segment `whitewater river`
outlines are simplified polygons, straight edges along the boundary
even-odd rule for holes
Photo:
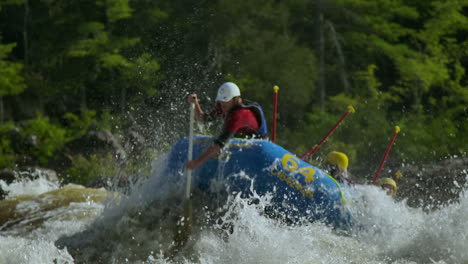
[[[351,190],[356,198],[347,201],[360,227],[348,233],[339,232],[320,223],[308,223],[289,225],[265,216],[263,212],[269,201],[268,197],[258,197],[254,200],[231,197],[226,201],[215,196],[196,195],[193,200],[194,212],[194,221],[188,242],[183,246],[175,246],[176,221],[184,211],[180,198],[183,192],[183,183],[175,188],[168,187],[167,179],[156,169],[152,176],[131,187],[127,195],[109,190],[86,188],[74,185],[62,187],[41,178],[34,181],[17,182],[7,185],[0,181],[4,189],[10,190],[9,198],[0,202],[0,264],[19,263],[218,263],[424,263],[468,263],[468,192],[462,192],[458,201],[436,211],[426,212],[421,209],[408,207],[405,200],[396,202],[377,187],[371,186],[357,186]]]

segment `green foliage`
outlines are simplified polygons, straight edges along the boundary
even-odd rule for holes
[[[23,68],[23,64],[6,60],[5,60],[9,54],[16,45],[15,43],[4,45],[0,44],[0,96],[9,95],[15,95],[21,93],[25,88],[24,79],[21,74]]]
[[[34,162],[42,166],[47,165],[49,160],[62,149],[66,143],[85,134],[92,123],[96,122],[94,118],[95,111],[85,111],[80,119],[75,114],[68,113],[65,115],[71,122],[69,127],[64,127],[58,124],[51,122],[49,117],[45,117],[39,115],[34,119],[28,120],[20,127],[16,127],[13,122],[8,122],[4,124],[0,124],[0,139],[2,148],[0,150],[2,161],[0,161],[0,168],[7,167],[14,167],[19,155],[31,156]],[[14,143],[20,148],[14,152],[11,144]],[[17,135],[16,142],[12,142],[13,131]]]
[[[317,163],[329,150],[342,150],[351,157],[350,169],[361,172],[362,178],[374,170],[386,147],[396,124],[402,127],[390,158],[403,162],[437,159],[453,154],[465,153],[468,148],[468,95],[466,70],[468,59],[468,2],[439,0],[346,0],[312,1],[301,0],[219,1],[174,0],[148,1],[125,0],[41,1],[31,2],[9,0],[1,2],[0,29],[4,37],[0,46],[0,94],[11,119],[28,120],[34,116],[20,116],[23,102],[38,101],[37,111],[45,114],[19,128],[23,139],[32,134],[39,136],[39,145],[30,152],[43,165],[68,141],[80,136],[92,125],[124,135],[127,127],[138,121],[154,130],[167,117],[178,127],[180,113],[176,113],[187,93],[214,94],[213,88],[226,79],[238,83],[244,97],[261,103],[270,125],[272,108],[273,85],[279,85],[278,142],[299,155],[319,142],[352,104],[356,109],[335,132],[317,154]],[[6,164],[11,164],[15,143],[2,136],[1,156]],[[319,80],[323,81],[326,95],[324,109],[316,106]],[[100,163],[103,156],[75,162],[77,167],[90,170],[93,162]],[[66,129],[50,121],[63,118],[72,121]],[[97,111],[84,111],[81,116],[69,114],[91,108]],[[23,8],[28,3],[31,10],[28,17]],[[317,52],[317,43],[323,43],[323,51]],[[137,121],[127,118],[130,111]]]
[[[100,178],[111,177],[116,175],[118,171],[118,166],[116,166],[116,162],[113,158],[111,154],[107,154],[103,155],[91,155],[88,159],[82,156],[78,156],[74,157],[72,167],[66,171],[66,178],[68,182],[71,182],[84,185],[88,184],[91,180],[95,180]]]
[[[81,113],[81,118],[76,115],[72,113],[65,113],[64,118],[69,120],[72,122],[71,123],[68,130],[67,131],[67,138],[72,139],[78,138],[86,134],[90,127],[93,123],[96,123],[95,114],[96,116],[96,111],[92,110],[86,110]]]
[[[18,5],[23,3],[23,0],[2,0],[4,1],[0,2],[0,12],[2,9],[2,5]]]
[[[38,115],[36,119],[28,121],[25,127],[23,132],[23,136],[37,136],[37,145],[30,148],[30,154],[38,161],[39,165],[46,165],[48,161],[59,149],[63,147],[66,142],[70,141],[70,137],[67,137],[67,133],[65,129],[57,125],[51,123],[49,118]],[[22,140],[28,140],[26,137]]]
[[[15,156],[14,152],[11,147],[11,144],[9,140],[5,138],[0,138],[0,168],[9,168],[14,167]]]
[[[108,110],[110,109],[104,109],[101,114],[99,124],[98,122],[98,127],[101,129],[112,131],[114,131],[115,125],[116,125],[115,116]]]
[[[129,66],[128,70],[122,72],[122,75],[128,85],[125,89],[129,90],[130,93],[141,96],[135,96],[135,101],[140,101],[148,97],[153,97],[157,95],[158,91],[153,84],[158,82],[160,79],[160,75],[159,73],[160,67],[159,63],[155,60],[151,54],[147,53],[143,53],[132,62]]]
[[[125,57],[120,54],[120,50],[123,48],[135,45],[139,42],[139,38],[128,39],[110,36],[101,22],[89,22],[80,26],[79,31],[84,38],[75,42],[75,44],[70,47],[68,54],[73,57],[95,56],[102,66],[108,68],[121,67],[125,68],[130,66],[130,62]]]
[[[450,156],[463,154],[466,150],[466,125],[464,128],[448,119],[444,116],[433,118],[424,118],[414,115],[410,115],[410,116],[402,120],[402,125],[407,128],[399,139],[400,144],[405,147],[399,152],[403,159],[410,159],[417,156],[419,160],[430,161],[436,159]]]
[[[16,127],[14,123],[15,122],[10,121],[2,124],[0,124],[0,135],[4,135],[4,134],[9,132],[15,129]]]
[[[15,157],[16,159],[15,153],[11,145],[11,140],[10,133],[16,128],[13,122],[7,122],[3,124],[0,124],[0,168],[9,168],[14,167],[15,161]]]
[[[108,18],[111,23],[113,23],[119,20],[131,17],[132,10],[129,5],[129,0],[108,0],[104,2],[108,5],[107,6],[106,13]]]

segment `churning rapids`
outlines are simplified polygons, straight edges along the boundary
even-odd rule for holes
[[[182,200],[185,181],[175,184],[160,172],[164,163],[164,159],[156,162],[151,176],[132,186],[127,194],[101,189],[94,189],[73,185],[61,187],[40,178],[34,181],[17,182],[7,185],[0,181],[1,187],[11,192],[5,201],[0,201],[0,264],[19,263],[215,263],[431,263],[468,263],[468,191],[461,192],[458,200],[443,208],[427,212],[420,208],[409,208],[404,201],[395,201],[375,186],[358,185],[352,191],[360,194],[348,202],[355,218],[362,227],[347,233],[339,232],[321,223],[288,224],[265,215],[263,210],[269,206],[269,197],[258,197],[242,198],[238,195],[223,197],[215,195],[209,197],[194,192],[194,223],[190,238],[185,246],[177,248],[174,241],[177,220],[183,212]],[[184,175],[172,175],[179,180]]]

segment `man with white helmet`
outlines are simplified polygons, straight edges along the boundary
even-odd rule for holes
[[[191,161],[186,164],[187,168],[194,169],[201,165],[210,158],[214,157],[227,142],[230,138],[234,137],[247,138],[245,137],[267,138],[267,129],[266,122],[263,111],[258,103],[240,98],[240,91],[237,85],[231,82],[226,82],[221,85],[218,90],[216,100],[217,104],[214,110],[207,115],[202,109],[198,101],[196,94],[191,94],[188,98],[188,103],[195,103],[195,119],[200,122],[204,122],[208,118],[215,118],[220,117],[224,118],[223,132],[214,140],[214,144],[209,147],[199,158]]]

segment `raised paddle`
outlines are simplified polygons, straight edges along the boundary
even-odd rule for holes
[[[377,170],[373,180],[372,184],[376,184],[378,179],[380,175],[380,173],[388,156],[391,149],[396,138],[396,137],[400,131],[400,127],[399,126],[395,126],[395,130],[393,135],[385,152],[378,169]]]
[[[184,245],[188,239],[191,233],[192,229],[192,223],[193,217],[191,195],[191,183],[192,169],[185,169],[186,181],[186,189],[184,199],[184,215],[181,221],[181,227],[178,232],[175,238],[176,242],[177,248]],[[194,116],[194,112],[195,104],[191,102],[190,107],[189,135],[188,148],[188,161],[192,161],[193,151],[193,136]]]
[[[276,133],[277,117],[277,113],[278,95],[279,87],[275,85],[273,88],[274,92],[273,112],[273,118],[272,135],[272,142],[275,142],[276,140]]]
[[[321,145],[325,143],[329,137],[337,128],[348,116],[350,114],[355,112],[355,108],[354,110],[353,106],[348,106],[348,110],[332,128],[325,136],[320,142],[320,143],[315,145],[305,153],[299,157],[301,158],[299,159],[305,160],[310,158],[321,146]]]

